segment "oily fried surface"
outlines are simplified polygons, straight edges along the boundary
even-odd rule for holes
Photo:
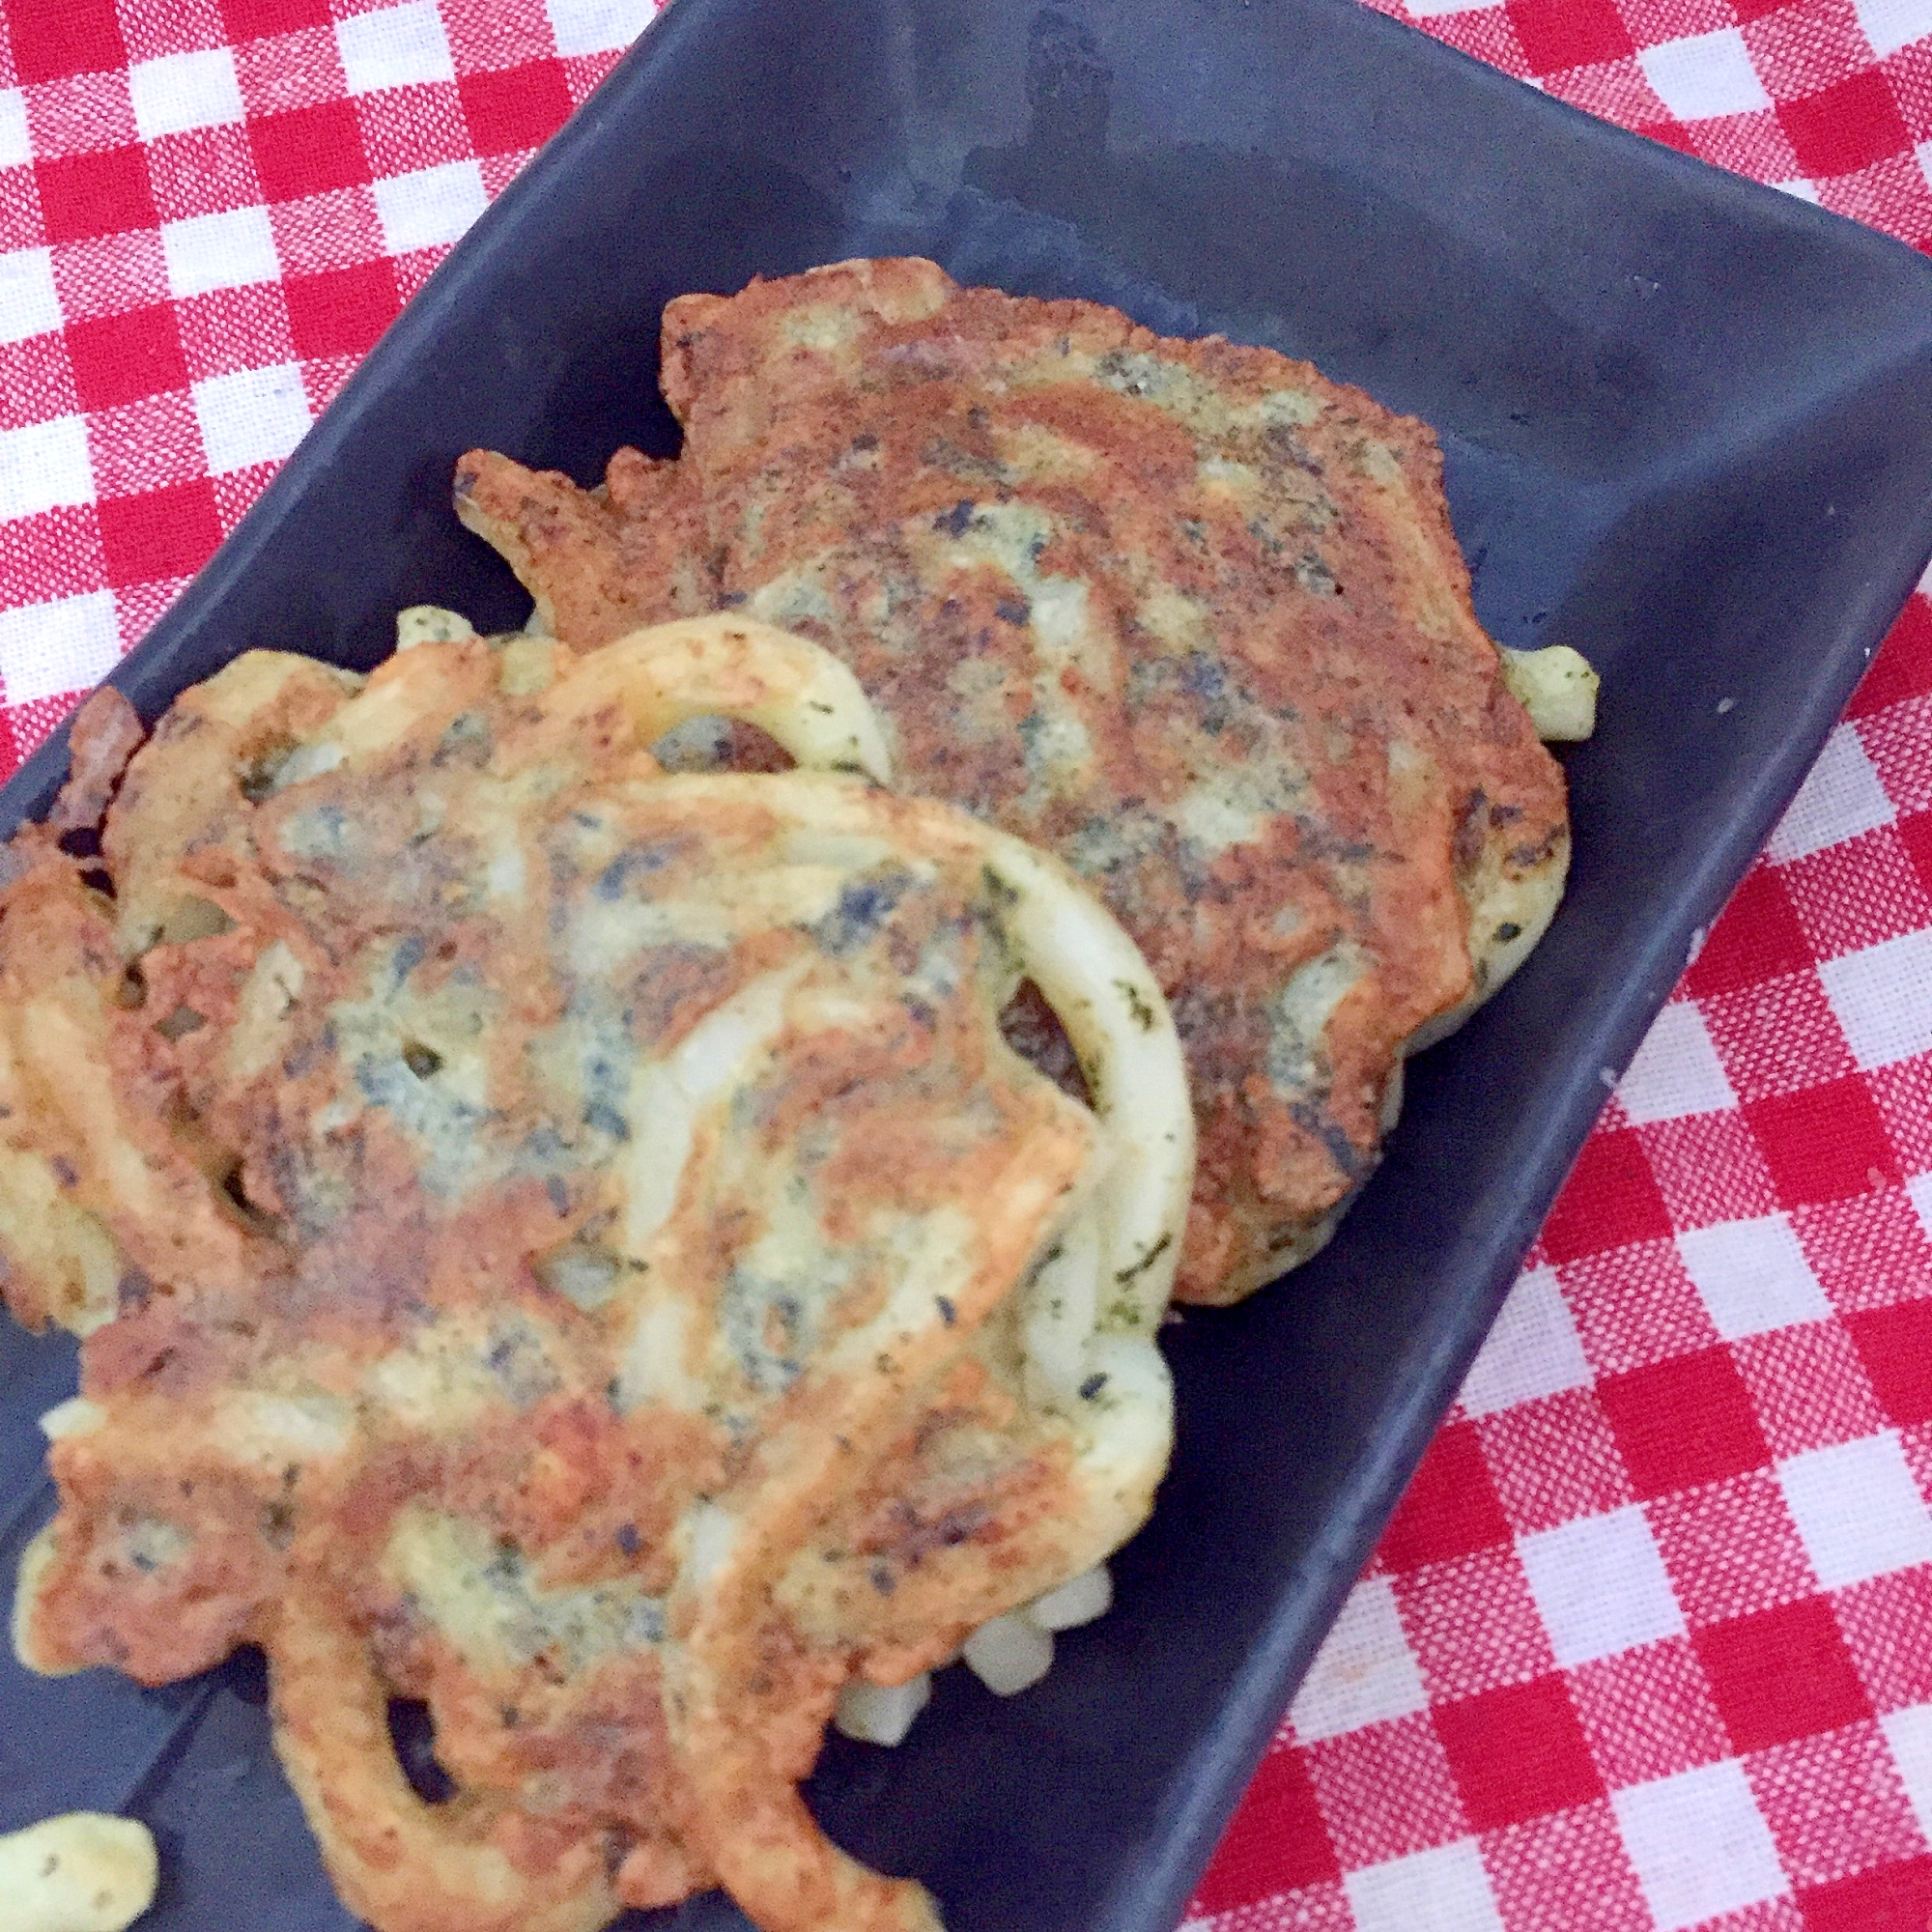
[[[667,778],[639,743],[653,731],[598,658],[470,639],[404,652],[367,681],[256,653],[186,697],[132,761],[102,834],[111,902],[43,835],[29,836],[0,904],[0,1230],[14,1312],[83,1328],[81,1394],[48,1421],[62,1511],[23,1566],[18,1649],[43,1671],[104,1663],[159,1684],[256,1640],[270,1657],[277,1745],[347,1903],[386,1932],[573,1932],[722,1881],[770,1932],[915,1932],[938,1923],[919,1888],[865,1872],[822,1838],[797,1797],[839,1686],[856,1673],[894,1683],[950,1655],[971,1629],[1094,1563],[1143,1520],[1166,1455],[1170,1408],[1148,1304],[1089,1313],[1068,1393],[1029,1363],[1023,1285],[1091,1167],[1100,1128],[1002,1042],[996,1017],[1016,975],[988,833],[960,814],[825,772]],[[409,1788],[387,1731],[392,1698],[424,1700],[455,1796],[429,1805]]]
[[[602,642],[637,628],[713,609],[699,507],[689,494],[690,474],[675,463],[658,462],[627,448],[612,457],[604,485],[587,493],[558,471],[534,472],[488,451],[465,459],[454,499],[459,520],[497,548],[526,583],[536,587],[536,629],[554,637],[595,636]]]
[[[956,288],[932,263],[854,262],[668,306],[664,390],[686,429],[676,518],[618,506],[622,452],[600,523],[506,552],[574,647],[600,645],[618,624],[619,597],[693,593],[660,559],[630,575],[652,533],[696,544],[713,600],[820,639],[849,663],[889,724],[900,784],[951,800],[1060,854],[1101,895],[1155,965],[1186,1044],[1202,1153],[1179,1293],[1230,1300],[1315,1251],[1372,1167],[1398,1101],[1402,1051],[1445,1029],[1515,966],[1554,911],[1569,852],[1563,786],[1476,622],[1441,492],[1439,451],[1427,428],[1265,349],[1160,339],[1104,307]],[[505,488],[502,458],[466,457],[457,492]]]

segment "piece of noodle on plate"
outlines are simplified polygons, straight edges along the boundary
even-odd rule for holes
[[[1173,1280],[1194,1159],[1183,1065],[1160,989],[1131,943],[1054,861],[944,805],[889,792],[884,738],[849,672],[816,645],[724,616],[644,631],[579,661],[542,639],[485,639],[420,617],[369,679],[259,651],[181,696],[128,765],[92,858],[68,859],[49,831],[20,836],[0,908],[0,1231],[14,1313],[83,1331],[80,1394],[45,1419],[62,1509],[24,1561],[15,1648],[43,1672],[109,1663],[149,1684],[188,1675],[248,1641],[269,1653],[276,1744],[347,1905],[386,1932],[572,1932],[722,1883],[767,1932],[907,1932],[938,1923],[922,1889],[865,1870],[823,1837],[797,1795],[843,1687],[909,1685],[981,1629],[1086,1575],[1145,1520],[1171,1442],[1172,1396],[1153,1336]],[[799,763],[781,774],[668,776],[646,749],[681,722],[713,715],[755,724]],[[1091,1105],[1070,1097],[1008,1045],[998,1018],[1022,979],[1041,989],[1077,1054]],[[26,1224],[43,1197],[67,1218],[36,1247]],[[405,1768],[412,1721],[434,1752]]]

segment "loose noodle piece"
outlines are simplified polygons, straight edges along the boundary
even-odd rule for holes
[[[148,1910],[155,1896],[158,1872],[156,1850],[149,1830],[139,1822],[99,1813],[68,1813],[0,1837],[0,1925],[8,1932],[121,1932]]]
[[[542,639],[487,639],[417,611],[405,649],[365,680],[255,653],[183,698],[129,767],[101,835],[111,904],[40,834],[0,901],[0,1070],[19,1100],[0,1138],[107,1245],[112,1306],[0,1224],[15,1311],[87,1327],[80,1396],[46,1418],[62,1511],[22,1572],[15,1649],[40,1671],[114,1662],[148,1683],[186,1674],[251,1639],[270,1657],[276,1743],[346,1903],[384,1932],[577,1932],[722,1882],[766,1932],[935,1932],[938,1909],[919,1886],[871,1873],[827,1841],[797,1795],[843,1686],[913,1684],[980,1631],[1091,1571],[1144,1520],[1170,1448],[1172,1397],[1154,1339],[1192,1187],[1193,1132],[1179,1050],[1160,990],[1133,945],[1058,864],[947,806],[883,791],[886,743],[850,675],[811,643],[727,616],[662,626],[578,661]],[[756,723],[800,761],[783,774],[666,775],[647,748],[680,721],[713,715]],[[1041,988],[1080,1059],[1093,1107],[1074,1102],[1006,1044],[998,1015],[1020,980]],[[450,1795],[433,1803],[411,1784],[389,1729],[395,1698],[425,1705]]]

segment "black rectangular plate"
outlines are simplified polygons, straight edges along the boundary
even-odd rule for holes
[[[1418,1062],[1385,1168],[1328,1252],[1280,1289],[1170,1330],[1181,1444],[1151,1527],[1119,1557],[1115,1613],[1068,1638],[1045,1685],[1001,1703],[955,1670],[899,1752],[832,1743],[810,1795],[832,1831],[869,1861],[926,1880],[956,1932],[1167,1932],[1342,1596],[1461,1378],[1605,1091],[1803,773],[1932,547],[1932,264],[1876,235],[1608,128],[1344,0],[683,0],[453,253],[206,571],[114,675],[147,716],[249,645],[298,649],[365,668],[385,652],[398,606],[435,600],[497,626],[522,620],[520,593],[447,508],[453,458],[481,443],[593,480],[615,442],[675,446],[654,380],[664,300],[860,253],[924,252],[966,281],[1111,301],[1155,328],[1275,345],[1436,425],[1481,617],[1504,643],[1572,642],[1604,670],[1603,729],[1569,757],[1577,854],[1566,907],[1529,966],[1462,1037]],[[168,1874],[152,1932],[337,1932],[346,1925],[268,1748],[257,1662],[156,1694],[100,1673],[43,1684],[0,1664],[0,1830],[58,1807],[128,1804],[158,1829]],[[50,1507],[32,1417],[72,1386],[68,1353],[0,1328],[0,1563]],[[45,808],[65,753],[50,744],[5,792],[5,823]],[[714,1895],[652,1922],[719,1931],[743,1921]]]

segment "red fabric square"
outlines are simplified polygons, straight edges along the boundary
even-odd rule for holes
[[[1801,1889],[1795,1895],[1806,1932],[1924,1932],[1932,1919],[1932,1856],[1923,1856],[1889,1863],[1826,1886]]]
[[[1839,1312],[1882,1307],[1932,1295],[1932,1241],[1903,1189],[1888,1190],[1796,1209],[1789,1218],[1816,1278]]]
[[[1874,1389],[1890,1421],[1899,1424],[1932,1423],[1932,1299],[1922,1299],[1845,1316],[1844,1324],[1858,1350]]]
[[[149,170],[161,220],[171,221],[255,205],[261,197],[245,126],[227,125],[160,136],[148,147]]]
[[[1569,1689],[1597,1767],[1611,1789],[1646,1782],[1727,1757],[1729,1747],[1706,1679],[1687,1638],[1673,1637],[1581,1665],[1568,1673]]]
[[[1921,881],[1896,827],[1888,824],[1796,861],[1786,868],[1787,888],[1812,946],[1820,959],[1842,955],[1932,924],[1932,895]]]
[[[62,313],[68,323],[119,315],[167,300],[170,294],[162,241],[155,229],[147,228],[60,244],[51,250],[51,264]]]
[[[1797,1322],[1735,1342],[1731,1349],[1773,1456],[1779,1460],[1813,1449],[1873,1435],[1887,1427],[1887,1417],[1849,1337],[1836,1320]]]
[[[293,339],[299,356],[318,359],[335,355],[358,355],[372,345],[399,310],[400,302],[393,268],[385,259],[309,276],[292,277],[284,283]]]
[[[1816,1580],[1776,1477],[1769,1469],[1756,1469],[1724,1483],[1650,1502],[1644,1513],[1661,1553],[1679,1607],[1691,1628],[1747,1615],[1815,1593]]]
[[[1869,224],[1882,224],[1907,234],[1920,234],[1932,228],[1932,187],[1911,149],[1889,155],[1857,171],[1822,179],[1816,184],[1821,205],[1828,210]]]
[[[217,511],[223,535],[230,533],[267,488],[280,468],[279,461],[268,461],[224,472],[213,479]]]
[[[1867,717],[1909,696],[1932,695],[1932,598],[1917,594],[1908,601],[1855,694],[1847,714],[1854,718]]]
[[[1921,1054],[1873,1070],[1869,1076],[1870,1092],[1906,1171],[1918,1175],[1932,1170],[1932,1054]]]
[[[57,157],[36,163],[35,172],[43,208],[46,240],[55,244],[156,225],[157,217],[144,156],[139,147],[130,146],[98,153]]]
[[[1932,1702],[1932,1566],[1913,1566],[1836,1592],[1832,1599],[1839,1626],[1876,1708],[1883,1714],[1913,1704]]]
[[[1819,1732],[1834,1730],[1872,1716],[1872,1706],[1828,1603],[1810,1596],[1756,1614],[1709,1626],[1692,1634],[1692,1642],[1736,1749],[1753,1751]]]
[[[130,62],[135,64],[182,52],[213,48],[224,43],[227,38],[218,0],[118,0],[117,11]]]
[[[1779,1204],[1770,1172],[1742,1115],[1735,1108],[1642,1124],[1635,1129],[1675,1228],[1680,1232],[1726,1221],[1754,1219],[1775,1211]]]
[[[1287,1890],[1338,1879],[1341,1868],[1321,1814],[1304,1752],[1292,1747],[1275,1748],[1264,1757],[1224,1835],[1194,1902],[1200,1913],[1219,1913]]]
[[[1932,892],[1932,811],[1924,811],[1900,820],[1896,828],[1901,844],[1918,876],[1928,892]]]
[[[1693,151],[1704,160],[1759,181],[1787,181],[1797,178],[1800,172],[1795,155],[1771,106],[1737,114],[1713,116],[1691,125]]]
[[[77,394],[84,410],[103,410],[165,391],[187,388],[188,379],[180,334],[171,305],[164,303],[128,313],[71,325],[66,331],[66,342],[73,369]]]
[[[357,103],[359,128],[372,178],[381,179],[472,158],[471,143],[455,84],[437,82],[379,91],[361,98]]]
[[[1661,145],[1672,148],[1681,153],[1693,156],[1697,155],[1697,140],[1691,129],[1683,124],[1670,121],[1659,122],[1645,122],[1634,127],[1632,130]]]
[[[286,299],[280,283],[267,283],[240,289],[215,291],[178,304],[177,316],[192,379],[197,381],[242,369],[272,366],[294,359],[295,352]]]
[[[115,407],[89,412],[86,423],[90,459],[98,493],[102,498],[130,497],[177,483],[197,479],[207,473],[207,453],[191,397],[185,388],[174,388]]]
[[[1464,1834],[1466,1828],[1442,1745],[1428,1715],[1419,1715],[1370,1725],[1306,1747],[1303,1753],[1343,1870],[1350,1870],[1438,1845]]]
[[[1551,1260],[1559,1264],[1586,1255],[1671,1235],[1669,1215],[1638,1137],[1633,1130],[1599,1130],[1587,1141],[1542,1231],[1541,1239]]]
[[[1519,1823],[1485,1835],[1481,1843],[1483,1864],[1508,1932],[1630,1932],[1652,1921],[1609,1803],[1601,1800],[1585,1805]],[[1289,1919],[1280,1930],[1301,1932],[1299,1922]]]
[[[1613,0],[1509,0],[1507,12],[1534,71],[1544,75],[1577,67],[1631,55],[1634,43]]]
[[[476,153],[497,154],[537,147],[555,132],[569,113],[571,104],[560,63],[546,59],[503,71],[471,74],[460,77],[460,95]]]
[[[1434,1715],[1472,1828],[1482,1832],[1580,1804],[1603,1795],[1604,1787],[1560,1675],[1552,1675],[1435,1707]]]
[[[1511,1530],[1496,1494],[1474,1425],[1460,1421],[1439,1430],[1399,1503],[1381,1542],[1380,1555],[1389,1568],[1398,1572],[1466,1555],[1511,1539]]]
[[[1537,1610],[1520,1563],[1513,1548],[1493,1548],[1452,1562],[1430,1565],[1398,1577],[1393,1584],[1403,1629],[1432,1699],[1467,1697],[1544,1675],[1556,1667],[1547,1630]]]
[[[222,9],[231,38],[236,41],[263,38],[307,27],[328,25],[330,18],[329,0],[222,0]]]
[[[21,83],[31,85],[76,73],[117,71],[126,67],[128,58],[112,0],[9,0],[3,15],[12,40],[15,71]]]
[[[161,578],[186,577],[201,567],[216,548],[220,534],[212,483],[203,478],[136,497],[103,500],[98,505],[108,576],[117,584]]]
[[[1598,1376],[1636,1367],[1712,1345],[1719,1339],[1706,1306],[1691,1282],[1674,1239],[1662,1239],[1566,1264],[1559,1272],[1565,1298],[1591,1368]]]
[[[0,606],[21,606],[94,590],[99,586],[102,567],[98,518],[92,505],[63,507],[31,517],[0,521]],[[5,741],[0,739],[0,758],[4,758]]]
[[[1739,23],[1750,21],[1777,12],[1793,4],[1793,0],[1730,0],[1731,7]]]
[[[1815,969],[1808,969],[1699,1003],[1708,1033],[1729,1083],[1743,1101],[1820,1085],[1853,1071],[1855,1062]]]
[[[1846,175],[1913,146],[1910,135],[1881,71],[1869,68],[1819,92],[1799,99],[1779,102],[1776,113],[1807,176]]]
[[[1878,1724],[1861,1719],[1834,1731],[1807,1736],[1747,1755],[1743,1764],[1757,1808],[1770,1830],[1785,1873],[1797,1887],[1830,1885],[1867,1869],[1906,1860],[1925,1850],[1925,1838],[1914,1816],[1893,1756]]]
[[[1476,1422],[1495,1490],[1514,1532],[1530,1534],[1580,1517],[1605,1514],[1635,1499],[1610,1426],[1592,1389],[1578,1389],[1520,1405]]]
[[[1776,1182],[1781,1204],[1787,1207],[1866,1193],[1900,1179],[1900,1167],[1877,1106],[1862,1079],[1851,1075],[1822,1085],[1748,1102],[1745,1112]]]
[[[0,346],[0,428],[12,428],[74,412],[80,408],[61,333],[49,332]]]
[[[1740,884],[1686,975],[1685,985],[1693,997],[1700,1000],[1750,986],[1770,978],[1805,970],[1813,962],[1803,930],[1776,870],[1760,862]]]
[[[134,144],[139,138],[132,108],[128,75],[124,71],[80,73],[27,89],[24,96],[32,153],[38,158],[95,152]]]
[[[292,201],[368,181],[369,168],[353,102],[334,100],[253,119],[248,124],[249,138],[264,193],[270,201]]]
[[[1596,1391],[1611,1425],[1638,1497],[1653,1497],[1729,1477],[1767,1463],[1770,1454],[1744,1382],[1728,1350],[1719,1347],[1599,1380]]]
[[[555,39],[542,0],[517,0],[507,6],[504,0],[439,0],[439,9],[458,73],[462,74],[494,68],[510,69],[554,56]]]

